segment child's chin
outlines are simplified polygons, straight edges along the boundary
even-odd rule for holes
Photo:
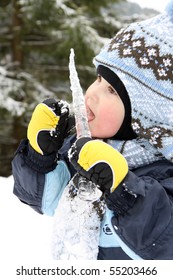
[[[91,133],[91,137],[97,139],[105,139],[110,138],[102,135],[103,134],[98,133]]]

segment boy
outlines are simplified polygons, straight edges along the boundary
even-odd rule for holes
[[[28,139],[22,142],[13,161],[13,173],[15,182],[14,193],[24,202],[30,205],[40,213],[53,214],[63,191],[70,179],[77,171],[97,184],[100,188],[104,195],[107,208],[102,224],[99,247],[98,259],[173,259],[173,137],[173,60],[172,52],[173,41],[171,35],[173,31],[173,0],[163,14],[142,22],[129,25],[126,29],[121,30],[99,54],[95,57],[94,61],[98,75],[97,80],[87,89],[85,98],[88,120],[92,138],[105,140],[100,141],[83,138],[76,141],[75,136],[67,137],[73,120],[68,113],[68,108],[64,102],[58,102],[49,99],[38,105],[33,113],[28,129]],[[69,158],[67,154],[73,143],[73,152]],[[96,143],[100,144],[100,149],[97,153]]]

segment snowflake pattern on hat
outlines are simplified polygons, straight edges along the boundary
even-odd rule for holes
[[[172,69],[173,65],[173,58],[172,54],[168,54],[163,56],[160,53],[159,49],[159,45],[146,46],[145,43],[145,39],[146,38],[142,37],[138,39],[133,39],[133,34],[134,36],[135,31],[126,31],[122,30],[124,31],[118,33],[118,35],[114,38],[112,40],[108,49],[108,52],[114,51],[116,49],[118,50],[120,57],[124,58],[127,57],[133,57],[140,68],[148,68],[152,69],[157,79],[161,79],[165,80],[169,79],[173,84],[173,73]],[[154,36],[150,33],[148,33],[148,36]],[[164,43],[167,44],[167,42]]]

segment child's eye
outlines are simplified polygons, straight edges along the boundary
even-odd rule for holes
[[[108,89],[111,94],[113,94],[117,95],[117,92],[113,87],[109,86]]]

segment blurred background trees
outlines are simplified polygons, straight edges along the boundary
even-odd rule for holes
[[[154,11],[142,11],[138,5],[134,4],[132,13],[132,4],[124,0],[72,0],[1,0],[0,3],[0,176],[9,176],[11,173],[11,160],[18,145],[20,140],[26,136],[26,128],[32,112],[36,104],[48,97],[52,96],[58,99],[64,99],[70,102],[71,98],[69,79],[69,71],[68,66],[69,60],[70,48],[74,48],[76,67],[79,74],[81,84],[84,91],[95,78],[95,70],[92,63],[92,59],[99,51],[109,38],[113,36],[119,29],[130,22],[153,15]]]

